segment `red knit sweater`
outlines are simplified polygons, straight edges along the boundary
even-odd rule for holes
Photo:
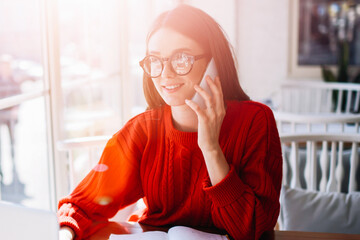
[[[132,119],[108,141],[99,163],[75,189],[70,195],[60,201],[58,215],[61,226],[66,225],[71,227],[79,238],[84,237],[93,222],[106,220],[116,214],[119,210],[143,197],[147,208],[139,220],[140,223],[158,226],[163,225],[180,225],[224,228],[234,239],[258,239],[264,231],[274,229],[279,213],[279,197],[282,175],[282,160],[280,142],[273,114],[267,106],[251,101],[243,102],[229,101],[220,134],[219,143],[231,168],[227,176],[218,184],[211,186],[203,156],[197,144],[197,132],[182,132],[175,129],[172,123],[170,106],[166,106],[140,114]]]

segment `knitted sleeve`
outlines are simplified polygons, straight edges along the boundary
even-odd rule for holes
[[[241,167],[237,170],[232,164],[228,175],[221,182],[213,186],[208,181],[205,185],[204,190],[211,198],[213,202],[212,217],[215,225],[219,228],[224,229],[235,239],[259,239],[264,231],[273,229],[277,221],[280,206],[279,202],[282,174],[282,160],[280,140],[273,115],[269,108],[265,107],[255,115],[247,135],[239,135],[239,137],[246,137],[245,150],[242,156],[234,156],[241,159]]]
[[[146,136],[141,126],[134,120],[128,122],[124,127],[109,140],[103,152],[99,162],[81,182],[70,195],[60,200],[58,207],[58,217],[60,226],[69,226],[75,231],[76,239],[80,239],[92,233],[88,231],[94,223],[105,222],[116,214],[117,211],[135,202],[143,196],[143,194],[139,172],[139,168],[142,150]]]

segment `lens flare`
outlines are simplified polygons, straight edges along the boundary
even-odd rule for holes
[[[93,169],[94,171],[99,172],[104,172],[108,170],[108,166],[105,164],[97,164]]]
[[[110,197],[106,196],[102,196],[97,198],[96,197],[95,202],[98,204],[104,206],[108,205],[114,200]]]

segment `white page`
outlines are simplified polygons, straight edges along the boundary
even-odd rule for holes
[[[227,240],[228,238],[224,235],[209,233],[194,229],[189,227],[181,226],[177,226],[172,228],[171,228],[168,233],[169,237],[170,240],[217,240]]]
[[[149,232],[130,234],[111,234],[109,240],[168,240],[168,236],[166,232],[158,231],[149,231]]]

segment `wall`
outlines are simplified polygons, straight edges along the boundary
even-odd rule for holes
[[[260,100],[271,97],[278,93],[280,84],[287,79],[288,69],[288,56],[289,0],[277,0],[275,1],[261,0],[250,1],[246,0],[239,0],[238,9],[239,16],[238,33],[239,33],[238,40],[239,45],[237,50],[239,67],[239,75],[242,86],[252,99],[256,100]]]

